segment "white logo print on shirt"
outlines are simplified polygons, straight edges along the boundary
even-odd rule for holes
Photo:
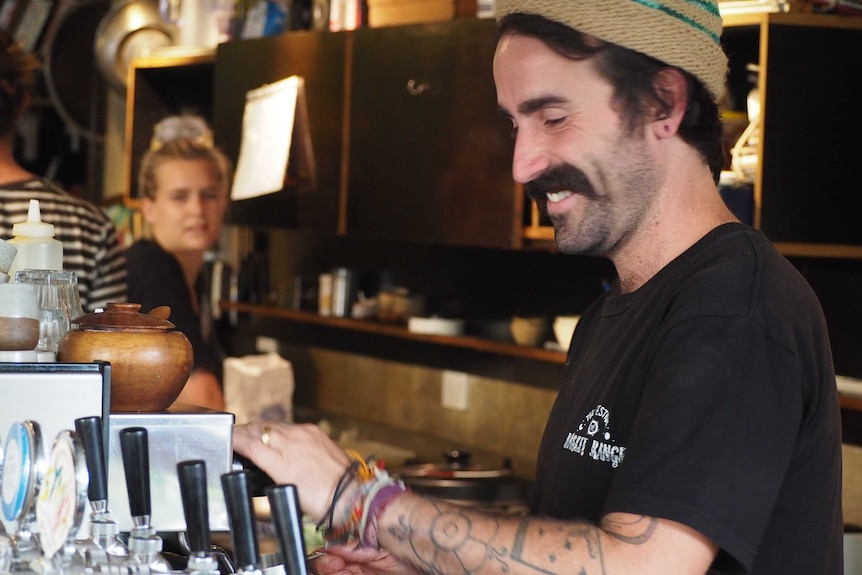
[[[600,403],[585,416],[578,427],[577,431],[569,433],[563,445],[565,449],[583,456],[587,454],[596,461],[609,462],[613,468],[617,468],[623,460],[626,447],[616,445],[610,430],[610,411]]]

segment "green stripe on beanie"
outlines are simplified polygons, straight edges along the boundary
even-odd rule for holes
[[[720,45],[722,22],[716,0],[497,0],[497,20],[512,13],[522,13],[542,16],[603,40],[645,54],[665,63],[685,70],[701,80],[716,99],[722,94],[727,70],[727,59]]]

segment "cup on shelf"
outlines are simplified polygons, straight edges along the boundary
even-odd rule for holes
[[[540,346],[544,341],[548,331],[549,323],[547,318],[543,317],[526,317],[516,316],[511,319],[510,328],[512,337],[516,344],[526,346]]]
[[[557,316],[554,321],[553,326],[554,334],[558,344],[564,351],[568,351],[576,326],[580,319],[580,315],[574,315],[572,316]]]

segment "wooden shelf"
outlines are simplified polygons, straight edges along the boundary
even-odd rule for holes
[[[862,412],[862,398],[852,395],[848,395],[839,393],[839,403],[841,408],[853,411]]]
[[[220,306],[223,311],[233,311],[294,322],[340,329],[444,346],[545,362],[555,364],[565,364],[566,356],[564,352],[493,341],[471,336],[445,336],[410,332],[404,326],[382,323],[370,320],[360,320],[348,318],[326,317],[310,312],[294,310],[276,306],[236,302],[221,301]]]

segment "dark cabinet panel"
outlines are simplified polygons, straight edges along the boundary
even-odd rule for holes
[[[304,78],[310,130],[317,171],[317,190],[300,193],[288,187],[283,191],[256,198],[232,202],[227,219],[233,223],[277,227],[299,226],[335,230],[338,220],[340,178],[342,157],[345,63],[345,34],[325,32],[292,32],[283,35],[220,44],[217,50],[215,72],[215,139],[235,162],[238,156],[242,132],[242,122],[246,93],[250,90],[297,74]]]
[[[859,112],[859,96],[862,88],[862,29],[784,25],[772,24],[768,31],[767,67],[762,68],[765,97],[763,124],[763,165],[760,225],[765,234],[776,242],[862,245],[862,229],[854,207],[860,190],[859,163],[862,158],[859,136],[862,132],[862,116]]]
[[[447,244],[498,247],[518,246],[521,238],[523,202],[511,177],[510,165],[513,145],[507,123],[497,110],[492,64],[496,40],[493,21],[467,19],[439,24],[356,30],[353,35],[352,84],[350,107],[349,178],[346,225],[347,235]]]

